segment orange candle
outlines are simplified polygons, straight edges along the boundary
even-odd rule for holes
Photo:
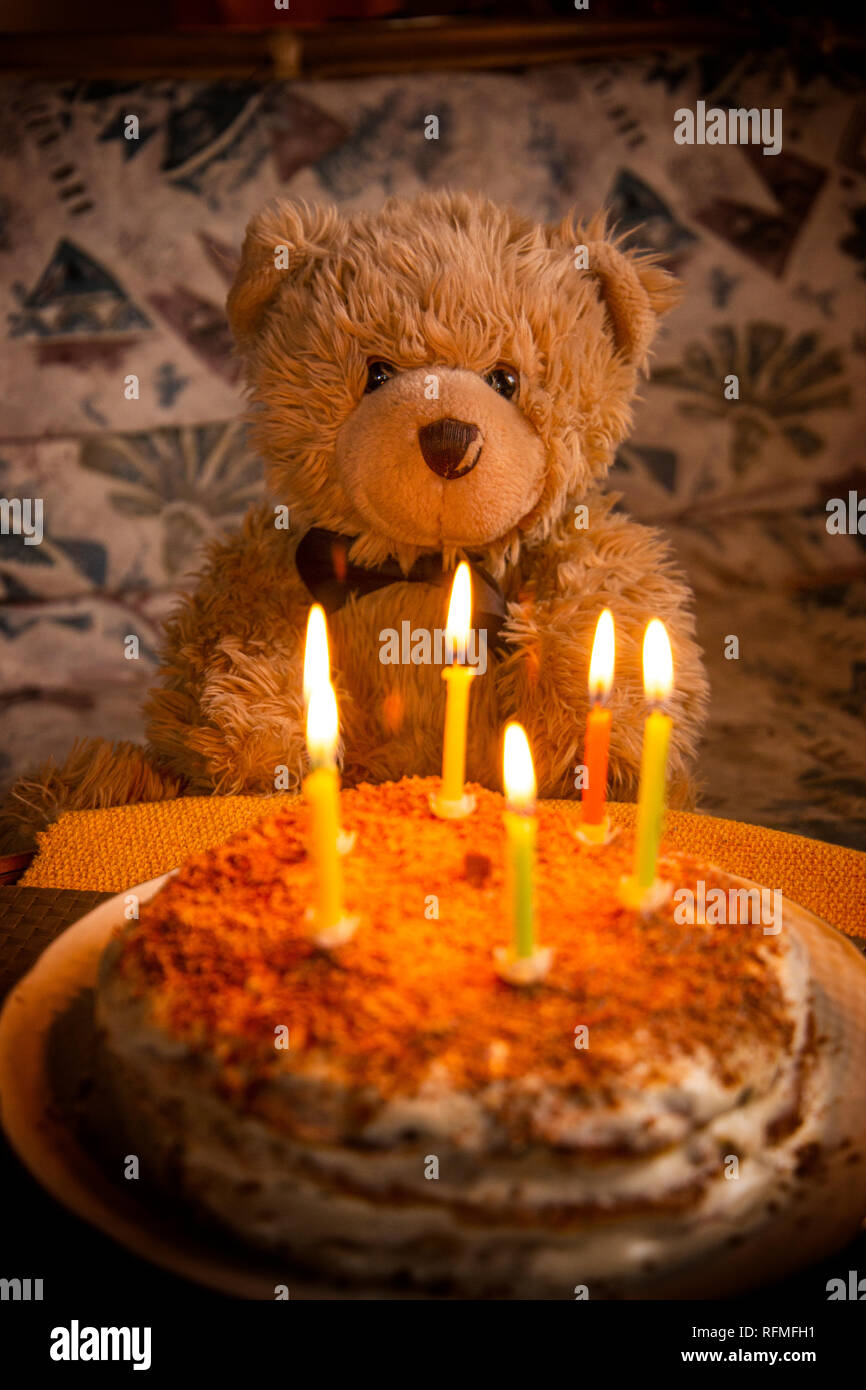
[[[601,843],[606,839],[608,830],[606,811],[607,774],[611,716],[603,703],[610,691],[613,679],[615,638],[613,617],[609,609],[604,609],[598,620],[590,661],[589,692],[592,703],[587,720],[584,758],[586,781],[582,791],[581,832],[584,838]]]

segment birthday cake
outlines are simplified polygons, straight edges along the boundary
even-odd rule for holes
[[[689,1268],[712,1280],[713,1258],[728,1245],[754,1241],[809,1163],[822,1060],[811,1019],[806,959],[794,933],[764,923],[719,926],[684,920],[673,899],[645,914],[622,905],[618,884],[631,869],[632,837],[623,831],[604,847],[580,844],[574,807],[539,804],[536,912],[538,941],[554,953],[544,980],[517,988],[498,975],[494,954],[508,939],[503,799],[477,786],[475,814],[458,821],[440,821],[429,813],[430,779],[344,791],[341,814],[355,846],[344,858],[346,907],[360,919],[354,936],[332,953],[315,948],[306,911],[313,895],[307,805],[291,803],[218,848],[194,856],[111,942],[101,962],[96,1022],[123,1132],[148,1176],[248,1244],[340,1284],[476,1297],[617,1296]],[[658,872],[675,885],[731,888],[723,874],[663,846]]]

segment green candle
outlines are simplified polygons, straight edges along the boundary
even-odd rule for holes
[[[649,906],[648,894],[656,883],[656,866],[664,816],[666,769],[672,721],[659,707],[670,695],[673,684],[673,665],[670,643],[664,625],[656,618],[647,625],[643,647],[643,668],[645,695],[653,707],[645,722],[637,814],[633,875],[625,887],[626,899],[633,899],[635,905]]]
[[[651,887],[655,879],[657,858],[662,828],[664,808],[666,767],[672,720],[658,709],[651,711],[645,722],[637,819],[634,868],[634,876],[637,887],[642,890]]]
[[[511,722],[505,729],[504,752],[504,779],[507,807],[504,817],[508,849],[508,888],[513,927],[514,953],[518,959],[532,957],[535,951],[533,889],[537,824],[534,812],[535,806],[536,782],[527,736],[521,725]]]
[[[507,811],[504,818],[508,843],[509,893],[511,905],[515,956],[521,958],[532,956],[535,950],[534,931],[533,887],[537,823],[534,816]]]

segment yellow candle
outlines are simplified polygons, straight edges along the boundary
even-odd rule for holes
[[[646,630],[643,648],[644,687],[647,700],[653,707],[645,722],[637,816],[633,874],[623,885],[624,898],[633,906],[650,907],[667,895],[667,887],[656,880],[657,859],[664,815],[666,768],[672,721],[659,707],[670,695],[673,684],[673,666],[671,648],[666,630],[659,620],[653,618]]]
[[[343,889],[342,864],[337,845],[339,822],[338,808],[339,802],[338,774],[336,768],[322,766],[312,771],[303,781],[303,793],[312,810],[312,827],[310,849],[315,881],[314,921],[317,932],[332,928],[343,919]]]
[[[337,844],[339,825],[339,790],[335,756],[338,727],[336,699],[330,682],[314,685],[310,694],[307,717],[307,744],[313,770],[303,781],[303,794],[311,806],[312,820],[310,851],[314,870],[315,892],[314,918],[317,932],[334,927],[343,917],[343,894],[342,871]]]
[[[454,661],[441,672],[446,685],[446,712],[443,751],[441,790],[430,800],[434,813],[443,818],[460,818],[470,813],[475,805],[474,797],[465,793],[464,786],[469,694],[475,671],[464,664],[471,621],[471,577],[468,565],[464,561],[458,566],[453,583],[446,628],[446,637],[451,645]]]
[[[463,796],[465,773],[465,757],[469,693],[471,682],[475,674],[472,668],[460,665],[453,665],[443,670],[442,674],[447,686],[445,732],[444,741],[441,799],[447,802],[458,803]]]
[[[308,706],[312,690],[316,683],[330,681],[330,663],[326,620],[324,610],[320,604],[313,604],[309,610],[306,633],[303,675],[303,692],[305,709]]]
[[[307,710],[313,689],[319,683],[330,683],[330,660],[327,627],[324,610],[320,604],[313,604],[309,610],[306,634],[303,675],[303,689],[304,705]],[[339,823],[339,801],[337,843],[340,854],[349,853],[354,846],[356,834],[344,832]],[[328,756],[328,765],[336,766],[335,751]]]
[[[637,887],[642,890],[650,888],[655,880],[658,849],[662,830],[667,757],[672,721],[670,717],[658,710],[653,710],[646,719],[643,739],[640,786],[637,816],[634,870],[634,879]]]
[[[306,739],[312,770],[303,781],[303,793],[312,810],[309,848],[314,880],[314,902],[311,912],[317,944],[329,949],[349,939],[357,924],[357,919],[345,916],[343,902],[343,874],[340,854],[339,779],[336,760],[339,726],[336,697],[327,675],[327,642],[319,645],[317,655],[305,663],[305,678],[309,678],[306,726]]]

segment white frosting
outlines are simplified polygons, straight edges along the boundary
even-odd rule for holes
[[[436,1066],[414,1096],[389,1099],[356,1131],[347,1128],[344,1089],[326,1063],[300,1077],[289,1068],[267,1084],[275,1115],[285,1114],[285,1125],[235,1111],[215,1090],[213,1067],[150,1024],[146,1003],[132,996],[113,966],[118,946],[104,960],[96,1007],[122,1110],[144,1161],[201,1209],[251,1243],[289,1256],[326,1272],[378,1284],[401,1276],[423,1288],[445,1281],[462,1293],[570,1298],[577,1282],[620,1291],[652,1265],[666,1272],[716,1252],[730,1237],[758,1232],[796,1167],[796,1150],[820,1131],[822,1057],[802,1066],[809,1017],[807,962],[802,948],[789,931],[785,949],[772,959],[796,1029],[786,1055],[748,1054],[749,1095],[723,1086],[710,1057],[683,1057],[669,1067],[665,1086],[646,1083],[646,1064],[635,1064],[612,1107],[560,1093],[531,1075],[520,1081],[494,1080],[477,1094],[456,1090]],[[529,1121],[537,1141],[517,1150],[500,1115],[505,1104]],[[768,1125],[800,1110],[792,1134],[768,1143]],[[438,1157],[439,1179],[425,1178],[425,1158]],[[738,1158],[739,1177],[725,1178],[727,1154]],[[317,1139],[295,1137],[299,1125],[313,1126]]]

